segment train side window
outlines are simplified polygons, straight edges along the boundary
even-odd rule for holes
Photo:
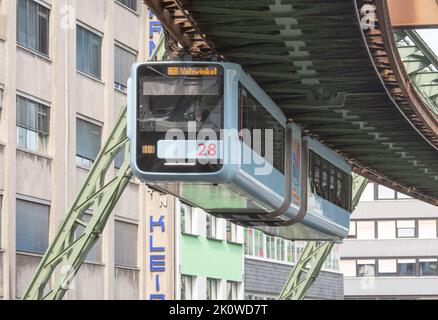
[[[309,178],[310,186],[312,193],[315,193],[315,160],[313,156],[310,156],[309,159]]]
[[[336,204],[339,204],[337,205],[342,206],[342,202],[343,186],[343,181],[342,172],[338,171],[337,174],[337,199]]]
[[[266,134],[265,130],[269,129],[273,130],[273,162],[272,164],[279,172],[284,173],[284,154],[285,150],[284,146],[285,142],[285,129],[265,108],[256,98],[252,96],[250,92],[240,85],[239,114],[239,130],[248,129],[251,133],[251,143],[250,147],[261,156],[264,157],[266,152],[265,143]],[[254,143],[254,137],[259,138],[261,143]]]
[[[329,168],[330,172],[329,179],[329,193],[330,201],[333,203],[337,203],[336,190],[336,169],[334,166],[330,165]]]
[[[315,188],[314,192],[319,195],[321,195],[321,158],[315,154],[313,154],[314,158],[314,163],[315,167],[314,168],[314,184]]]
[[[344,204],[344,208],[349,211],[351,211],[352,203],[351,184],[352,186],[351,176],[343,172],[344,182]]]
[[[328,163],[325,161],[323,161],[322,164],[322,197],[325,199],[330,200],[329,194],[328,173]]]
[[[311,151],[309,165],[310,165],[309,172],[310,186],[313,193],[338,206],[350,211],[351,201],[351,192],[350,194],[351,179],[349,175],[315,153]]]

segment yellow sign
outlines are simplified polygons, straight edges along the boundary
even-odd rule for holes
[[[168,67],[167,72],[168,76],[216,76],[220,73],[219,72],[217,67],[177,67],[173,66],[175,67]]]

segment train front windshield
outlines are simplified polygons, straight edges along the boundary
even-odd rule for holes
[[[144,65],[139,67],[137,73],[137,165],[140,170],[146,172],[180,173],[215,172],[221,169],[221,164],[219,160],[220,132],[223,128],[224,92],[223,68],[218,65],[180,64],[182,65]]]

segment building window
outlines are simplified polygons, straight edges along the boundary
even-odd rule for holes
[[[360,201],[373,201],[375,200],[374,187],[374,183],[368,183],[367,187],[366,187],[361,196]]]
[[[193,209],[191,206],[181,203],[180,204],[180,214],[181,232],[184,234],[193,234]]]
[[[356,261],[354,260],[341,260],[340,265],[340,269],[344,276],[349,277],[356,277],[357,268],[356,267]]]
[[[271,259],[275,259],[275,238],[271,236],[266,235],[266,258]]]
[[[424,239],[433,239],[437,237],[437,227],[436,220],[419,220],[418,223],[418,237]]]
[[[98,79],[101,79],[101,57],[102,37],[90,31],[79,25],[77,25],[77,70],[81,71]]]
[[[231,242],[235,241],[233,235],[233,225],[230,221],[226,221],[226,240],[227,242]]]
[[[396,199],[396,192],[393,190],[384,186],[380,185],[378,185],[377,190],[377,199],[380,200],[392,200]]]
[[[206,234],[207,238],[214,239],[216,238],[216,218],[209,214],[206,214]]]
[[[120,3],[134,11],[137,11],[137,0],[115,0],[119,3]]]
[[[125,160],[126,150],[124,146],[118,151],[119,152],[115,155],[114,160],[114,166],[116,169],[120,169],[122,166]],[[126,130],[125,128],[124,133],[126,136]]]
[[[285,240],[281,238],[276,238],[276,259],[280,261],[284,261],[285,259]]]
[[[411,199],[413,198],[405,194],[398,192],[396,192],[397,199]]]
[[[19,44],[48,56],[49,38],[49,9],[32,0],[18,0],[17,16],[17,41]]]
[[[398,220],[397,223],[397,238],[414,238],[416,234],[415,221],[416,220]]]
[[[227,281],[227,300],[238,300],[238,283],[233,281]]]
[[[244,236],[245,242],[244,246],[245,254],[253,256],[254,254],[254,230],[245,228],[244,231]]]
[[[94,245],[87,255],[85,261],[89,262],[98,263],[102,261],[102,242],[101,238],[99,238]],[[77,239],[82,235],[86,228],[81,225],[78,225],[75,232],[76,239]],[[92,215],[88,213],[85,213],[81,218],[82,221],[86,223],[90,222]]]
[[[295,243],[292,241],[288,240],[287,243],[287,262],[291,263],[295,262]]]
[[[31,253],[42,254],[47,250],[48,246],[49,222],[49,215],[50,207],[45,205],[21,200],[17,200],[16,205],[16,250],[19,251]]]
[[[96,158],[100,151],[101,147],[101,127],[97,125],[82,119],[78,118],[77,121],[76,135],[77,141],[76,140],[77,148],[76,154],[77,164],[82,166],[91,167],[92,163]]]
[[[349,229],[348,238],[356,238],[357,236],[357,234],[356,221],[350,221],[350,227]]]
[[[360,277],[373,277],[376,275],[375,268],[375,260],[358,260],[357,263],[357,276]]]
[[[357,226],[357,239],[364,239],[362,240],[371,239],[375,239],[375,222],[373,221],[358,221],[356,222]]]
[[[46,153],[49,133],[49,118],[50,112],[48,107],[41,104],[17,95],[17,147],[34,152]]]
[[[254,230],[254,238],[255,256],[258,257],[265,257],[265,253],[264,240],[265,235],[260,231],[258,230]]]
[[[114,158],[114,166],[116,169],[120,169],[122,166],[124,162],[125,158],[125,147],[123,147],[116,155]]]
[[[412,199],[411,197],[405,194],[396,191],[384,186],[376,184],[374,184],[375,186],[375,199],[378,200],[397,200],[408,199]]]
[[[420,276],[437,276],[437,259],[420,259],[419,262],[419,266]]]
[[[206,296],[206,300],[217,300],[217,296],[218,280],[216,279],[211,278],[207,278]]]
[[[416,260],[414,259],[399,259],[398,262],[398,275],[401,276],[415,276],[416,274]]]
[[[395,239],[396,237],[396,222],[394,221],[379,221],[377,222],[378,228],[378,239]]]
[[[193,278],[190,276],[185,275],[181,275],[181,300],[192,300],[193,298],[192,292],[193,282]]]
[[[298,261],[301,256],[301,255],[304,251],[307,244],[307,242],[303,241],[295,241],[296,253],[296,260]]]
[[[136,55],[127,50],[124,49],[116,44],[115,49],[115,88],[126,92],[128,78],[130,77],[130,73],[132,65],[136,62]]]
[[[124,222],[116,220],[115,223],[115,264],[119,266],[137,268],[137,237],[138,227],[136,224]]]
[[[381,259],[379,260],[378,261],[378,275],[383,277],[388,276],[396,276],[397,274],[397,261],[394,259]]]

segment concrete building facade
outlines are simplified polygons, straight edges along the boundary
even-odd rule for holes
[[[142,0],[0,0],[0,208],[0,298],[9,299],[20,298],[49,243],[54,237],[57,226],[80,188],[102,144],[111,131],[115,120],[122,106],[126,104],[126,83],[132,62],[146,60],[156,30],[151,30],[148,11]],[[136,179],[132,179],[110,219],[100,240],[89,254],[72,287],[67,294],[67,299],[173,299],[175,291],[173,245],[174,199],[151,191]],[[154,246],[165,249],[152,256],[147,252],[152,240]],[[111,173],[115,172],[122,159],[116,161]]]
[[[344,275],[345,291],[345,299],[438,299],[438,275],[437,271],[438,251],[437,223],[438,219],[438,208],[408,197],[380,185],[370,183],[362,196],[359,207],[353,212],[349,236],[341,246],[341,269]]]

